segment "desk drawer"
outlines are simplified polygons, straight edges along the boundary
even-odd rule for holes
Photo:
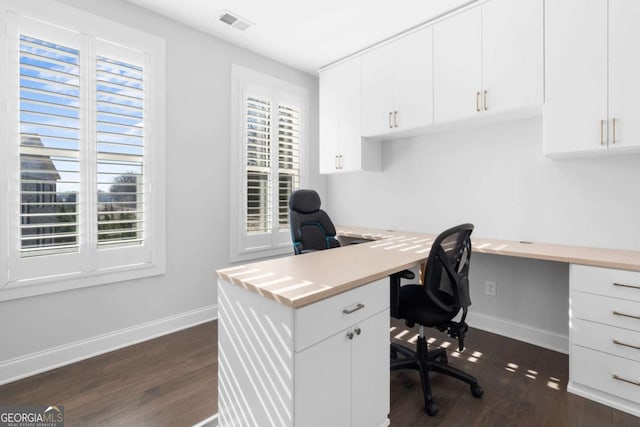
[[[604,268],[586,266],[571,264],[570,277],[571,289],[574,290],[592,293],[629,300],[640,301],[640,272],[636,272]]]
[[[573,345],[571,349],[571,369],[572,381],[592,388],[640,404],[640,386],[630,382],[640,383],[640,362],[633,361],[623,358],[606,354],[579,346]]]
[[[385,278],[318,302],[295,310],[294,350],[298,352],[343,330],[385,309],[389,308],[390,304],[389,294],[390,290],[389,280]]]
[[[640,302],[629,301],[581,292],[571,292],[571,307],[572,319],[582,319],[622,328],[630,329],[636,331],[640,331]]]
[[[573,319],[571,329],[571,343],[633,360],[640,362],[640,332],[601,324],[578,319]]]

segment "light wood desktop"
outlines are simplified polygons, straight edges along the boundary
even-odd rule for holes
[[[217,271],[219,296],[220,410],[221,427],[238,420],[252,421],[240,408],[252,407],[257,416],[270,417],[278,425],[388,425],[388,388],[381,384],[388,382],[388,329],[384,327],[389,318],[388,275],[424,263],[436,234],[392,231],[358,227],[338,226],[339,237],[372,240],[366,243],[231,267]],[[472,238],[474,252],[500,256],[518,257],[567,263],[570,267],[570,370],[569,391],[636,415],[640,416],[640,314],[640,252],[476,238]],[[336,407],[332,413],[315,413],[313,407]],[[269,402],[267,397],[277,392],[282,396],[279,401]],[[356,354],[368,354],[367,363],[354,359]],[[262,354],[259,363],[252,359],[251,354]],[[315,405],[318,399],[329,399],[325,405]],[[364,331],[361,338],[353,333],[360,330]],[[346,394],[345,390],[362,390]]]

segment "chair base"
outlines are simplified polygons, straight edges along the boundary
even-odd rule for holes
[[[430,372],[438,372],[452,377],[469,384],[473,396],[478,398],[482,396],[483,390],[474,377],[458,369],[448,365],[446,350],[442,348],[439,348],[429,351],[424,337],[420,336],[418,339],[415,352],[395,343],[391,343],[391,354],[396,356],[396,359],[391,361],[391,370],[408,369],[413,369],[419,371],[420,375],[424,398],[426,413],[431,416],[437,415],[439,408],[435,403],[432,396],[430,378],[429,376]],[[404,358],[397,358],[400,354]]]

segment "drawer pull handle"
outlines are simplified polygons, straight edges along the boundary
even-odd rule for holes
[[[619,381],[628,383],[640,387],[640,382],[629,380],[621,377],[615,374],[612,375],[613,379],[614,379]]]
[[[640,350],[640,346],[633,345],[625,343],[619,341],[614,339],[613,342],[614,344],[631,348],[635,349]]]
[[[354,308],[350,309],[343,309],[343,314],[349,315],[365,307],[365,305],[360,303],[358,303]]]
[[[639,289],[640,291],[640,286],[629,285],[627,284],[613,283],[613,285],[619,287],[623,287],[635,289]]]
[[[360,329],[359,327],[354,330],[354,332],[357,334],[355,335],[360,335],[362,332],[361,327]]]
[[[355,337],[354,336],[353,332],[348,332],[346,335],[349,340],[351,340]]]
[[[613,311],[612,313],[617,316],[620,316],[627,317],[640,320],[640,316],[633,315],[617,312],[619,311]]]

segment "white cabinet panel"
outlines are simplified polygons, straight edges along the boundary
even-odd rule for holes
[[[640,146],[640,59],[638,55],[640,49],[640,3],[636,0],[609,0],[609,109],[610,129],[609,148],[624,148]]]
[[[433,29],[429,27],[413,33],[398,40],[394,44],[395,48],[394,65],[395,69],[394,76],[394,100],[396,116],[394,122],[398,130],[415,129],[433,124],[433,56],[432,52],[433,42]]]
[[[545,2],[545,52],[546,56],[544,122],[544,154],[558,154],[576,152],[594,152],[607,150],[607,25],[606,18],[608,13],[606,0],[564,0]]]
[[[386,420],[389,409],[390,396],[389,387],[390,382],[389,333],[389,319],[390,313],[387,309],[354,326],[361,331],[359,335],[354,336],[352,348],[352,426],[382,426]]]
[[[339,91],[339,68],[332,68],[322,72],[319,82],[319,137],[320,141],[319,148],[319,169],[320,173],[330,173],[336,170],[337,163],[337,157],[339,153],[338,141],[339,141],[338,107],[339,103],[338,95]]]
[[[385,135],[414,129],[432,124],[433,119],[432,28],[425,28],[374,49],[362,55],[362,133],[365,137]]]
[[[482,91],[481,60],[481,9],[476,7],[435,24],[433,29],[434,45],[433,59],[434,75],[434,122],[439,123],[476,116],[480,110],[481,106],[480,92]]]
[[[380,171],[381,166],[379,144],[363,143],[361,136],[361,58],[357,57],[320,72],[320,96],[319,133],[320,143],[320,173],[331,173],[364,170]]]
[[[341,79],[339,81],[339,142],[341,159],[340,160],[340,169],[343,171],[353,171],[362,169],[362,141],[360,127],[361,111],[360,107],[361,103],[360,97],[361,93],[360,80],[360,58],[356,58],[346,62],[340,66]]]
[[[319,427],[334,426],[350,426],[351,414],[351,342],[343,331],[302,352],[295,354],[295,426]]]
[[[542,0],[492,0],[482,5],[482,38],[483,42],[482,59],[483,105],[488,113],[501,112],[542,105],[543,101],[543,22]]]
[[[389,43],[366,53],[362,55],[362,136],[382,135],[392,129],[393,123],[391,115],[394,109],[394,43]]]
[[[551,155],[634,149],[640,148],[640,109],[636,106],[640,93],[640,64],[637,53],[640,43],[640,29],[637,25],[640,14],[640,3],[630,0],[568,0],[546,3],[546,100],[544,112],[544,129],[545,153]]]
[[[572,370],[576,370],[572,378],[574,382],[585,385],[598,391],[607,393],[640,405],[640,386],[630,383],[639,381],[640,363],[578,346],[572,346],[571,355]]]

